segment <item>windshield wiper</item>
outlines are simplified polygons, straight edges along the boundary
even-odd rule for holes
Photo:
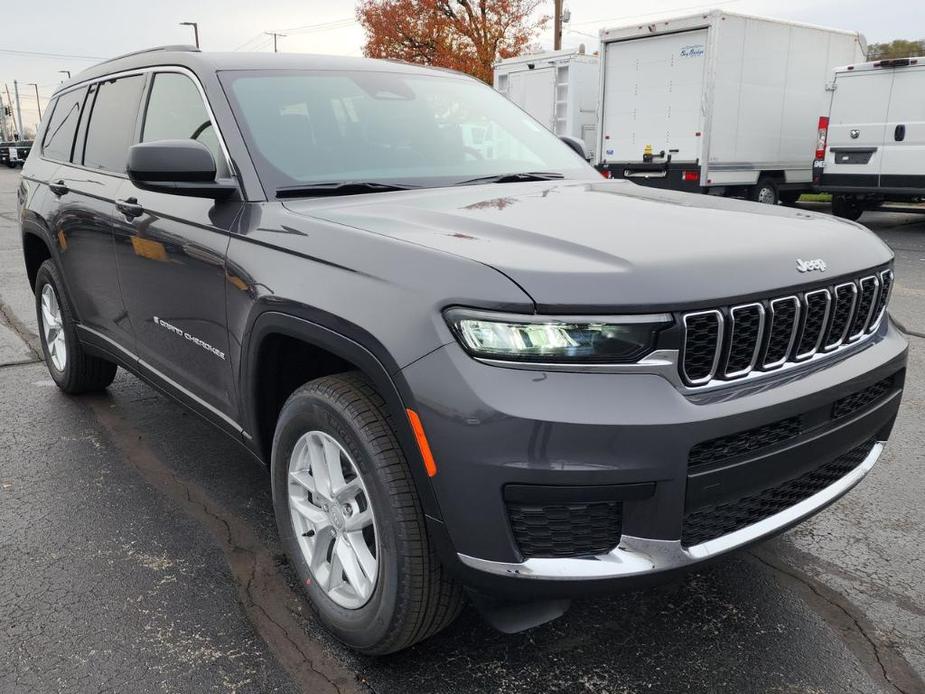
[[[473,185],[487,183],[498,183],[523,182],[553,180],[563,179],[564,175],[557,172],[520,172],[495,175],[480,177],[459,182],[455,185]]]
[[[350,195],[407,190],[419,188],[421,186],[385,183],[370,181],[334,181],[302,185],[281,187],[276,190],[276,198],[312,197]]]

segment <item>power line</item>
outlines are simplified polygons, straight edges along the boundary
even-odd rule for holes
[[[43,57],[64,58],[95,61],[104,59],[103,57],[95,56],[76,55],[29,51],[10,49],[0,49],[0,54],[21,55]]]

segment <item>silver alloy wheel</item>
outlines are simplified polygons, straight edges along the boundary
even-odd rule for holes
[[[348,609],[359,609],[371,598],[378,574],[378,537],[370,499],[358,468],[348,452],[332,436],[320,431],[311,431],[301,436],[294,446],[288,465],[288,498],[291,518],[298,543],[315,581],[336,604]]]
[[[48,353],[54,367],[59,371],[63,371],[67,362],[67,350],[60,306],[59,302],[54,289],[51,284],[45,284],[42,289],[41,298],[41,322]]]
[[[762,186],[759,191],[757,198],[757,202],[764,204],[776,204],[777,201],[774,189],[768,186]]]

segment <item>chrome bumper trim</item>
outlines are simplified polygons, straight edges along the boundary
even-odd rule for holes
[[[684,567],[730,551],[760,539],[807,517],[841,497],[864,478],[878,460],[884,448],[884,442],[877,442],[861,464],[835,483],[801,502],[759,522],[702,544],[684,548],[679,540],[657,540],[623,535],[618,547],[605,555],[583,558],[532,558],[520,563],[495,562],[458,553],[459,559],[469,567],[494,574],[531,579],[562,580],[589,580],[628,577],[654,573]]]

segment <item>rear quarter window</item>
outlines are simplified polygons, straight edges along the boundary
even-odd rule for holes
[[[66,162],[70,160],[75,136],[84,100],[86,89],[77,89],[57,97],[52,107],[51,112],[42,142],[42,155],[49,159]]]

